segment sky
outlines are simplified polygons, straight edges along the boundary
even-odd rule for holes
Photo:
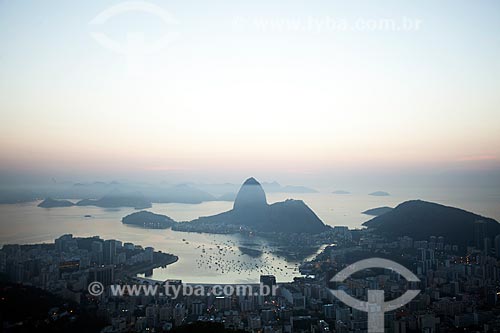
[[[500,34],[500,4],[496,1],[280,1],[276,0],[236,1],[42,1],[0,1],[0,177],[35,175],[70,179],[128,177],[228,180],[254,175],[273,180],[313,179],[318,183],[329,177],[396,174],[400,177],[435,175],[499,175],[500,165]]]

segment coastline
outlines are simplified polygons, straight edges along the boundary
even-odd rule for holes
[[[161,252],[154,252],[153,257],[153,262],[145,264],[143,263],[137,265],[125,267],[117,271],[117,275],[121,277],[131,276],[135,277],[138,275],[157,268],[164,268],[175,263],[179,260],[178,256]]]

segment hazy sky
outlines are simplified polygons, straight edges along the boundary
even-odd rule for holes
[[[430,170],[498,170],[500,166],[500,3],[496,1],[263,1],[145,1],[0,1],[0,138],[1,170],[31,173],[90,175],[171,174],[267,175],[276,179],[285,174],[292,175],[371,170],[426,173]]]

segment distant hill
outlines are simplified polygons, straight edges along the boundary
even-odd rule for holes
[[[117,181],[106,182],[100,181],[71,183],[73,182],[53,182],[32,188],[27,187],[17,188],[0,188],[0,204],[11,204],[36,201],[42,198],[67,198],[75,201],[85,199],[80,205],[97,205],[103,207],[116,204],[98,202],[97,198],[109,197],[117,192],[128,193],[141,193],[151,203],[183,203],[194,204],[212,201],[233,201],[240,186],[232,183],[218,184],[205,184],[189,183],[173,184],[165,182],[156,183]],[[318,191],[307,187],[289,185],[283,186],[276,182],[270,182],[264,186],[267,192],[296,193],[313,193]]]
[[[367,221],[363,225],[373,229],[375,232],[395,237],[407,235],[416,240],[428,240],[430,236],[444,236],[447,242],[464,247],[472,244],[474,235],[474,221],[483,220],[486,224],[486,235],[493,237],[500,233],[500,225],[497,221],[460,209],[429,202],[418,200],[403,202],[391,211]]]
[[[225,183],[223,184],[198,184],[194,183],[189,185],[193,187],[212,194],[218,199],[215,200],[229,201],[233,201],[240,187],[240,184]],[[317,193],[318,191],[312,188],[304,186],[296,185],[282,185],[275,181],[271,182],[264,182],[260,184],[267,193]],[[233,194],[232,200],[227,200],[230,198],[229,194],[231,193]]]
[[[389,212],[393,210],[393,208],[385,206],[383,207],[381,207],[369,209],[361,213],[363,214],[373,216],[379,216]]]
[[[170,203],[170,202],[195,204],[208,201],[214,201],[217,199],[212,195],[189,184],[179,184],[173,186],[167,187],[163,187],[155,189],[146,188],[140,192],[147,194],[149,199],[151,197],[152,202],[159,203]]]
[[[331,192],[334,194],[342,195],[351,194],[349,191],[342,190],[338,190]]]
[[[156,203],[168,203],[172,202],[179,203],[190,203],[194,204],[206,201],[214,201],[215,197],[188,184],[178,184],[172,185],[162,183],[158,185],[145,183],[121,183],[113,182],[109,183],[97,182],[87,184],[74,184],[72,191],[73,197],[85,198],[86,197],[96,198],[113,195],[117,193],[140,193],[149,200]]]
[[[157,229],[164,229],[172,227],[175,222],[174,220],[167,216],[153,213],[146,211],[141,211],[139,212],[135,212],[122,218],[122,223],[127,224],[139,226],[144,228]]]
[[[30,190],[20,189],[0,189],[0,204],[12,204],[30,202],[37,200],[39,198],[46,197],[43,195],[39,195]]]
[[[194,225],[215,224],[238,225],[244,226],[258,231],[271,232],[312,233],[318,233],[329,229],[306,204],[300,200],[287,200],[283,202],[275,203],[271,205],[267,204],[266,195],[260,183],[255,178],[248,178],[241,187],[236,197],[232,210],[217,215],[199,218],[189,223]]]
[[[151,202],[139,193],[121,193],[117,192],[103,196],[101,199],[93,200],[95,199],[85,199],[80,201],[75,204],[81,206],[95,206],[107,208],[132,207],[136,209],[143,209],[152,207]]]
[[[72,202],[67,200],[58,200],[50,198],[47,198],[39,204],[38,203],[38,207],[47,208],[64,207],[68,207],[76,205]]]
[[[290,185],[286,185],[281,187],[281,192],[286,193],[317,193],[319,192],[315,189],[309,187],[303,186]]]
[[[217,196],[217,201],[226,201],[233,202],[235,199],[237,194],[232,192],[228,192],[230,193],[226,193],[218,197]]]
[[[216,200],[215,196],[197,188],[186,184],[154,184],[138,182],[121,182],[114,181],[110,182],[95,182],[85,183],[55,182],[34,187],[30,190],[29,186],[18,188],[0,188],[0,204],[11,204],[36,201],[42,198],[65,198],[77,201],[86,198],[101,198],[105,196],[113,195],[117,192],[128,193],[140,193],[151,202],[160,203],[187,203],[194,204],[203,202]],[[81,203],[95,204],[95,200],[90,201],[86,200]],[[235,186],[233,191],[237,191],[237,186]]]
[[[264,190],[269,193],[275,193],[273,192],[280,193],[317,193],[318,191],[312,188],[307,187],[305,186],[287,185],[283,186],[277,182],[275,180],[274,182],[268,183],[263,183],[261,184]]]
[[[368,195],[375,196],[389,196],[391,195],[387,192],[381,191],[375,191],[377,192],[373,192]]]

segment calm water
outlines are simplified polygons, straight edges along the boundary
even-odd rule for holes
[[[155,269],[152,278],[161,280],[168,279],[181,279],[186,282],[225,283],[257,282],[261,273],[275,274],[280,281],[288,281],[298,274],[295,268],[299,261],[285,260],[279,247],[261,238],[249,238],[238,235],[215,235],[177,232],[170,230],[151,230],[123,225],[120,221],[122,217],[135,211],[131,208],[109,209],[94,207],[76,207],[45,209],[36,207],[38,202],[24,204],[0,205],[0,244],[13,243],[30,243],[51,242],[62,234],[71,233],[75,236],[92,236],[97,235],[105,239],[116,239],[146,246],[152,246],[158,250],[173,253],[179,256],[178,262],[163,269]],[[390,191],[392,196],[382,197],[369,196],[367,191],[354,192],[348,195],[337,195],[329,193],[303,194],[268,194],[268,203],[280,201],[290,197],[304,200],[327,225],[345,225],[355,229],[370,218],[359,212],[372,208],[382,206],[394,206],[403,201],[418,198],[455,206],[500,220],[500,193],[496,190],[474,190],[437,191],[427,192],[410,189],[406,191]],[[154,204],[151,211],[167,215],[179,221],[191,220],[197,217],[215,214],[232,208],[232,202],[209,202],[195,205],[187,204]],[[257,257],[253,250],[263,251]],[[88,214],[93,218],[84,218]]]

